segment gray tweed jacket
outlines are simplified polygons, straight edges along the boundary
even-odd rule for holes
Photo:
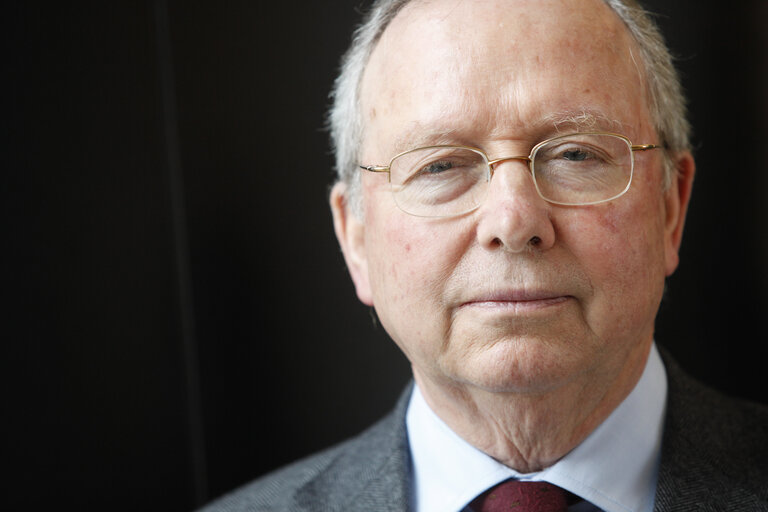
[[[706,387],[687,376],[670,357],[662,352],[669,379],[668,401],[660,470],[654,512],[768,511],[768,407],[732,400]],[[359,436],[259,479],[209,504],[203,512],[350,512],[354,511],[397,512],[410,510],[410,464],[405,423],[410,387],[402,396],[393,412]]]

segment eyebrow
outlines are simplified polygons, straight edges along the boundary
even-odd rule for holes
[[[416,121],[407,129],[399,134],[396,138],[393,145],[394,155],[396,155],[413,148],[436,145],[451,144],[462,144],[463,139],[458,136],[458,131],[455,127],[442,129],[437,123],[424,123]]]
[[[561,132],[562,128],[566,127],[574,131],[605,130],[620,131],[625,127],[624,123],[616,119],[610,119],[604,112],[592,109],[586,110],[576,111],[565,111],[553,113],[545,116],[544,121],[553,126],[556,131]]]
[[[588,131],[609,131],[620,132],[626,126],[621,121],[608,117],[604,112],[594,109],[584,109],[580,110],[568,110],[547,114],[535,122],[526,126],[526,132],[540,134],[541,141],[550,136],[571,132]],[[393,146],[393,156],[414,148],[436,145],[474,145],[477,143],[461,135],[461,131],[456,126],[446,127],[440,122],[427,123],[415,120],[407,129],[403,131],[395,138]]]

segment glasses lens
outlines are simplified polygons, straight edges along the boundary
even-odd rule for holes
[[[444,217],[458,215],[472,210],[481,204],[486,195],[489,174],[487,162],[482,153],[469,148],[438,146],[416,149],[400,155],[390,165],[391,184],[395,200],[399,208],[412,215],[428,217]]]
[[[538,147],[533,156],[533,171],[536,185],[543,198],[556,203],[572,205],[584,205],[606,201],[622,195],[628,188],[631,180],[633,163],[631,147],[629,141],[621,137],[608,134],[573,134],[550,140]]]

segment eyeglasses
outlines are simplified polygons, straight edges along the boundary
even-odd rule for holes
[[[626,193],[632,181],[635,151],[644,151],[661,147],[653,144],[633,145],[626,136],[610,133],[596,132],[568,134],[548,139],[535,145],[528,156],[512,156],[492,160],[481,150],[473,147],[439,145],[416,148],[396,155],[387,166],[373,165],[360,167],[368,171],[388,173],[392,192],[396,205],[407,214],[423,217],[451,217],[470,212],[480,206],[486,197],[495,166],[510,159],[527,162],[537,192],[544,200],[558,205],[575,206],[593,205],[613,200]]]

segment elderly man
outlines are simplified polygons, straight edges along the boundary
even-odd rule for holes
[[[336,232],[360,301],[374,308],[383,326],[411,362],[415,382],[390,416],[357,438],[266,477],[218,501],[211,510],[270,510],[557,511],[768,510],[768,411],[728,400],[690,380],[654,344],[654,322],[667,277],[675,270],[694,173],[682,93],[667,51],[652,21],[630,0],[379,0],[357,33],[337,82],[331,119],[340,179],[330,194]]]

